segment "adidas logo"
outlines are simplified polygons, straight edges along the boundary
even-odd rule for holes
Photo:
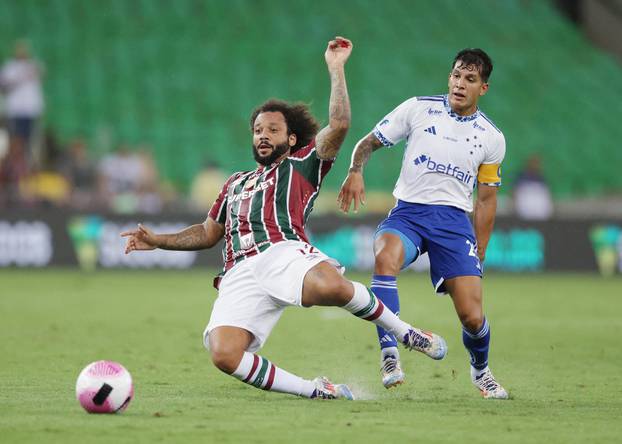
[[[434,126],[431,126],[431,127],[424,129],[424,131],[434,135],[436,135],[436,131]]]
[[[393,342],[394,340],[394,339],[391,335],[387,334],[385,334],[380,340],[381,343],[386,343]]]

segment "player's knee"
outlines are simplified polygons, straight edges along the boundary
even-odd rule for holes
[[[210,351],[213,364],[220,370],[228,374],[232,374],[237,368],[242,357],[243,351],[225,344],[219,343],[215,344],[210,342]]]
[[[479,313],[464,313],[460,315],[460,320],[465,329],[471,333],[475,333],[479,331],[483,324],[484,318],[483,314]]]
[[[344,278],[340,276],[339,279],[327,281],[322,284],[322,288],[321,293],[324,298],[334,300],[338,304],[342,301],[344,306],[352,297],[352,285],[349,281]]]
[[[313,297],[303,302],[303,306],[322,305],[332,305],[341,306],[346,304],[352,299],[353,288],[351,283],[346,279],[340,276],[336,279],[326,279],[314,283],[313,293]]]
[[[399,255],[393,252],[388,249],[381,249],[375,253],[375,270],[377,274],[391,275],[395,275],[400,272],[401,264]]]
[[[352,283],[348,280],[342,277],[342,278],[332,283],[332,295],[336,300],[336,304],[340,306],[345,305],[351,300],[354,292],[354,288]]]

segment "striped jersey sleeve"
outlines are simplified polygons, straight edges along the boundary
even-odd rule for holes
[[[294,169],[310,183],[315,189],[319,188],[324,178],[334,163],[334,159],[322,159],[318,157],[314,139],[306,146],[298,150],[289,157]]]

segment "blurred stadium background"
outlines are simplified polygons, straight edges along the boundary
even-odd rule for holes
[[[393,202],[390,193],[401,163],[401,148],[375,153],[366,172],[369,205],[356,219],[335,216],[335,196],[346,171],[352,146],[387,112],[410,95],[444,93],[450,60],[462,47],[484,47],[496,62],[489,92],[481,106],[504,132],[508,145],[499,210],[500,217],[488,260],[489,270],[599,270],[607,275],[619,272],[622,262],[622,186],[619,113],[622,91],[621,1],[541,1],[513,0],[464,2],[345,1],[337,9],[329,2],[107,0],[96,4],[74,0],[1,1],[0,32],[5,68],[14,56],[14,44],[24,48],[36,66],[45,101],[45,111],[32,117],[34,127],[24,144],[11,132],[10,82],[4,81],[4,124],[0,137],[0,267],[78,265],[88,268],[100,266],[191,266],[201,262],[201,256],[175,260],[106,259],[105,254],[118,248],[116,237],[106,237],[125,223],[148,219],[168,228],[202,219],[224,179],[235,170],[253,168],[247,119],[254,106],[270,97],[306,101],[321,120],[327,116],[328,81],[322,56],[326,40],[338,33],[353,39],[356,50],[347,67],[353,114],[353,126],[337,163],[326,182],[310,226],[316,240],[353,268],[368,269],[371,230]],[[214,253],[202,260],[217,267],[219,258]]]
[[[207,432],[223,443],[249,439],[240,424],[252,430],[251,442],[386,439],[385,429],[368,424],[389,424],[398,438],[428,442],[456,441],[472,434],[481,442],[614,442],[620,435],[620,317],[622,286],[622,124],[622,0],[417,0],[318,0],[301,2],[278,0],[0,0],[0,278],[1,348],[0,430],[9,442],[104,442],[112,435],[120,442],[203,442]],[[452,56],[463,47],[483,47],[495,61],[490,91],[479,104],[506,136],[507,148],[497,221],[486,259],[487,312],[494,321],[496,373],[516,397],[512,404],[482,407],[471,391],[455,316],[444,300],[431,297],[425,256],[399,280],[403,298],[402,313],[446,333],[452,353],[442,367],[419,362],[412,385],[390,394],[379,388],[373,332],[366,326],[324,310],[286,313],[265,353],[300,373],[324,370],[335,377],[355,379],[369,402],[347,411],[340,405],[318,405],[251,390],[211,369],[199,338],[215,294],[210,279],[221,264],[220,252],[154,252],[124,256],[119,232],[141,220],[158,231],[171,231],[202,220],[228,174],[253,167],[248,119],[253,107],[271,97],[308,102],[319,119],[326,122],[329,84],[323,57],[326,42],[336,34],[354,41],[354,52],[346,67],[353,114],[352,127],[337,163],[327,179],[309,224],[314,243],[365,281],[373,264],[371,245],[374,228],[393,204],[391,190],[399,172],[403,146],[374,153],[365,173],[369,202],[358,215],[338,215],[335,200],[354,145],[386,113],[410,96],[445,93]],[[84,418],[72,397],[72,384],[82,365],[103,358],[120,360],[134,373],[139,398],[122,419]],[[15,114],[10,96],[16,81],[9,68],[17,53],[26,67],[20,72],[28,85],[26,115]],[[285,426],[266,411],[298,415],[300,428]],[[316,359],[319,344],[337,344],[324,351],[325,361]],[[45,106],[41,113],[36,101],[40,86]],[[173,269],[169,272],[141,272],[128,269]],[[335,436],[334,425],[353,434]],[[430,426],[445,417],[442,430]],[[485,416],[464,415],[475,408]],[[421,422],[411,428],[414,413]]]

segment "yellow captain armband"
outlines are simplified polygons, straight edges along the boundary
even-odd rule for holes
[[[501,186],[501,164],[482,164],[479,168],[477,178],[478,182],[488,186],[494,186],[498,187]]]

